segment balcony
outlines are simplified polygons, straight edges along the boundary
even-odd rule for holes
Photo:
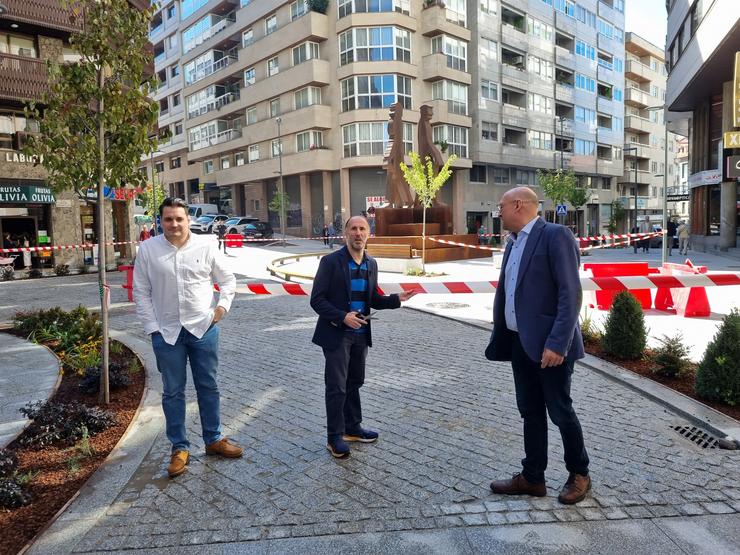
[[[573,86],[566,85],[557,83],[555,86],[555,98],[557,101],[561,101],[569,103],[574,103],[574,90]]]
[[[24,57],[7,54],[0,54],[0,98],[16,101],[35,100],[41,100],[48,89],[48,81],[46,64],[45,60]]]
[[[529,87],[529,75],[525,70],[511,65],[503,64],[501,65],[502,71],[501,73],[502,77],[502,84],[520,89],[527,90]]]
[[[214,111],[219,110],[225,106],[235,101],[240,99],[240,93],[238,89],[210,99],[207,104],[188,111],[187,116],[189,120]]]
[[[75,18],[74,22],[70,21],[71,10],[61,7],[59,0],[6,0],[4,3],[7,7],[2,19],[27,24],[33,27],[44,27],[68,33],[82,30],[83,23],[81,18]],[[142,9],[142,6],[134,6]]]
[[[574,36],[577,34],[576,20],[572,17],[568,16],[562,12],[555,10],[555,27],[566,32]]]
[[[336,170],[338,161],[336,152],[327,148],[321,148],[302,152],[288,153],[284,152],[282,156],[283,174],[288,175],[303,173]],[[217,171],[216,176],[216,181],[219,186],[274,179],[279,172],[279,160],[277,156],[273,158],[262,158],[256,161],[240,166],[235,166],[225,170]],[[283,144],[287,146],[287,138],[283,138]]]
[[[194,38],[186,42],[183,41],[183,53],[186,54],[190,53],[199,46],[220,33],[235,23],[235,12],[233,12],[224,16],[211,15],[217,20],[212,26]]]
[[[422,58],[422,76],[425,81],[435,81],[441,79],[446,79],[455,81],[469,85],[473,82],[471,74],[455,69],[450,68],[447,63],[447,56],[442,53],[428,54]]]
[[[234,140],[242,136],[242,132],[241,129],[227,129],[205,139],[194,141],[189,144],[190,151],[193,152]]]
[[[447,11],[443,4],[436,3],[431,6],[422,9],[421,20],[421,31],[424,36],[433,36],[441,34],[447,34],[466,41],[470,41],[471,37],[471,33],[469,29],[452,22],[447,19]]]
[[[225,55],[211,64],[199,70],[197,70],[190,76],[185,75],[188,79],[184,86],[188,87],[225,68],[230,66],[238,61],[236,49],[233,49]]]
[[[525,32],[520,31],[514,26],[503,24],[501,27],[501,47],[511,47],[519,50],[525,52],[528,50],[528,37]]]
[[[599,1],[597,15],[606,21],[616,24],[620,22],[624,19],[624,15],[617,11],[611,6],[611,2],[607,2]],[[618,25],[621,27],[624,25]]]
[[[331,69],[328,61],[319,59],[312,59],[295,66],[291,67],[273,76],[259,80],[254,84],[247,87],[243,91],[243,96],[249,99],[249,105],[274,97],[277,91],[291,91],[309,85],[321,86],[331,84]]]
[[[653,82],[666,80],[665,78],[648,66],[639,61],[630,59],[626,61],[625,68],[625,76],[628,78],[638,82]]]
[[[555,46],[555,60],[556,64],[568,69],[575,69],[575,57],[573,52],[559,46]]]
[[[470,128],[472,125],[472,120],[470,116],[457,113],[451,110],[449,101],[440,99],[425,102],[424,104],[431,106],[433,113],[431,121],[431,125],[444,124],[450,124],[462,127]]]
[[[606,36],[598,32],[597,37],[597,46],[599,49],[607,52],[613,54],[620,52],[622,49],[622,45],[613,39]]]
[[[621,160],[613,160],[597,159],[597,165],[596,169],[597,173],[603,175],[618,176],[622,175],[623,163]]]
[[[625,92],[625,104],[640,108],[653,107],[657,107],[661,105],[660,100],[657,98],[652,96],[646,92],[636,88],[628,87]]]
[[[630,115],[625,117],[625,130],[628,130],[643,133],[662,134],[663,130],[663,126],[660,124],[639,116]]]

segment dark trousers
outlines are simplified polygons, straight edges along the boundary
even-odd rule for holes
[[[559,429],[563,443],[566,468],[569,472],[588,475],[589,459],[585,448],[581,426],[573,407],[570,395],[571,376],[573,371],[573,362],[565,362],[560,366],[541,369],[540,362],[532,361],[526,354],[521,345],[518,334],[514,334],[512,349],[512,364],[515,386],[517,406],[524,423],[524,437],[525,457],[522,461],[523,475],[530,483],[544,483],[547,464],[548,437],[547,414]]]
[[[365,362],[368,350],[366,334],[345,332],[342,342],[338,348],[331,350],[324,348],[325,364],[325,396],[327,419],[327,435],[330,440],[349,432],[359,431],[362,417],[359,388],[364,384],[365,370]]]
[[[221,247],[222,248],[223,248],[224,253],[227,254],[227,250],[225,237],[219,237],[219,251]]]

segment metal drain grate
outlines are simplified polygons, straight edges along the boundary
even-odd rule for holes
[[[426,307],[441,309],[453,309],[468,308],[470,305],[464,303],[452,302],[437,302],[435,303],[427,303]]]
[[[718,448],[718,439],[713,436],[708,432],[697,427],[688,425],[680,426],[671,426],[678,434],[701,447],[705,449],[714,449]]]

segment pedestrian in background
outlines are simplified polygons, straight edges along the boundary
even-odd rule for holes
[[[402,302],[412,297],[415,293],[406,291],[400,294],[382,295],[377,292],[378,269],[376,260],[366,254],[365,249],[369,233],[369,223],[363,216],[355,216],[346,221],[344,234],[346,245],[335,253],[322,257],[313,285],[310,305],[319,316],[312,341],[323,349],[325,360],[325,399],[327,419],[327,448],[334,458],[347,458],[350,454],[349,442],[373,443],[378,439],[379,433],[361,427],[362,415],[359,389],[364,384],[366,355],[372,344],[370,309],[398,309]]]
[[[638,251],[638,246],[640,245],[640,241],[638,237],[631,237],[630,239],[632,242],[633,248],[633,252],[635,255]],[[637,234],[640,232],[638,226],[634,224],[630,230],[631,235],[632,234]]]
[[[150,234],[146,226],[142,226],[140,232],[139,238],[139,242],[142,242],[150,238]]]
[[[673,220],[669,220],[667,224],[667,234],[665,239],[668,241],[668,252],[669,256],[672,256],[672,251],[674,240],[677,230],[677,223]]]
[[[333,222],[330,222],[328,228],[327,233],[328,231],[328,235],[329,249],[333,249],[335,240],[336,230],[333,224]]]
[[[679,251],[681,255],[685,256],[687,255],[690,236],[690,230],[688,224],[682,220],[681,223],[677,229],[677,233],[679,241]]]
[[[219,244],[219,250],[222,246],[224,254],[227,254],[227,249],[225,236],[227,231],[227,227],[224,221],[221,221],[217,227],[218,238]]]
[[[512,232],[506,247],[493,306],[493,332],[484,356],[492,361],[511,361],[518,409],[523,420],[524,446],[525,456],[522,460],[522,471],[511,478],[492,482],[491,490],[498,494],[546,496],[545,471],[547,467],[548,416],[559,429],[563,443],[565,463],[569,476],[557,499],[563,504],[573,504],[583,500],[591,486],[588,457],[579,420],[573,408],[570,393],[574,363],[585,356],[578,318],[582,297],[579,273],[579,248],[573,234],[563,226],[546,222],[537,216],[538,199],[534,191],[526,187],[517,187],[506,192],[502,197],[499,209],[503,227]]]
[[[328,246],[328,237],[329,235],[328,226],[324,223],[322,233],[324,246]]]
[[[164,233],[145,242],[140,246],[134,271],[134,297],[137,313],[142,322],[145,333],[149,334],[163,384],[162,405],[166,423],[166,435],[172,446],[168,475],[174,478],[184,472],[189,461],[190,444],[186,434],[186,365],[189,361],[196,393],[206,454],[232,458],[241,457],[243,450],[229,442],[222,434],[220,415],[220,395],[217,381],[219,322],[229,310],[235,293],[235,276],[225,268],[223,259],[211,241],[193,235],[189,229],[188,206],[182,199],[166,198],[159,209]],[[219,298],[214,308],[214,283],[219,285]]]

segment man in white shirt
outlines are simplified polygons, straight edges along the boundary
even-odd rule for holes
[[[141,244],[136,258],[134,274],[134,301],[145,332],[151,336],[152,344],[163,383],[162,405],[166,421],[166,434],[172,445],[172,454],[168,472],[171,478],[183,474],[189,461],[189,443],[186,436],[185,418],[186,412],[185,386],[186,382],[186,363],[189,359],[197,396],[206,454],[233,458],[242,457],[242,449],[232,444],[221,434],[220,411],[220,396],[217,383],[219,322],[229,309],[235,293],[236,277],[224,267],[215,243],[193,235],[189,231],[188,205],[181,199],[167,198],[159,208],[163,233]],[[219,284],[220,293],[217,305],[213,307],[213,283]]]

